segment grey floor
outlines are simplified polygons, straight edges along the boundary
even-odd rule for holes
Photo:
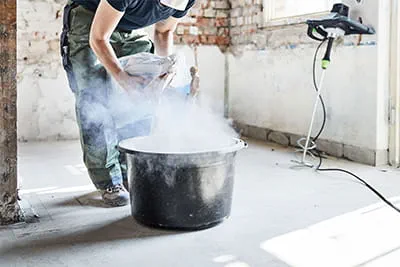
[[[235,191],[231,218],[223,224],[208,230],[197,232],[179,232],[154,230],[138,225],[130,216],[129,207],[119,208],[107,208],[101,205],[98,194],[94,190],[82,165],[79,146],[76,141],[51,143],[29,143],[20,145],[19,171],[22,183],[23,206],[32,222],[0,228],[0,266],[129,266],[216,267],[301,266],[307,267],[386,266],[400,266],[400,216],[385,206],[371,193],[351,178],[341,174],[320,174],[308,169],[294,169],[291,161],[294,157],[293,151],[250,141],[250,147],[238,154],[237,161]],[[344,167],[358,173],[400,206],[400,172],[387,167],[376,168],[330,159],[325,165]],[[33,218],[34,213],[41,218]]]

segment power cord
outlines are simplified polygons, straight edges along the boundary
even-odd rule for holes
[[[315,90],[318,92],[318,86],[316,78],[316,65],[318,54],[321,48],[327,40],[328,39],[324,39],[318,46],[314,55],[313,64],[313,82]],[[318,140],[324,129],[325,128],[327,115],[326,111],[326,107],[322,96],[322,93],[319,97],[322,106],[323,114],[323,120],[322,125],[318,133],[313,139],[314,143]]]
[[[319,98],[322,106],[323,114],[323,121],[320,129],[317,135],[312,139],[315,145],[310,151],[313,155],[319,158],[319,163],[315,169],[321,172],[339,172],[347,174],[355,178],[364,185],[376,195],[385,203],[396,211],[400,213],[400,209],[397,207],[372,186],[363,179],[351,172],[347,170],[339,168],[322,168],[323,158],[320,151],[316,148],[316,143],[319,138],[324,130],[325,129],[327,116],[325,104],[321,93]],[[313,63],[313,82],[315,90],[317,91],[319,90],[318,85],[316,79],[316,64],[318,55],[321,48],[323,46],[327,39],[324,39],[318,46],[315,53]]]

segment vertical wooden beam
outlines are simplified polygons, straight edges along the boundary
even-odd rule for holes
[[[20,221],[22,217],[22,214],[17,201],[17,135],[16,122],[17,118],[16,109],[17,92],[16,83],[16,0],[0,0],[0,224],[8,224]]]

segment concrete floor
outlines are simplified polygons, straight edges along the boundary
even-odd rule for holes
[[[376,197],[357,182],[345,175],[333,173],[320,174],[308,169],[293,169],[291,161],[294,157],[293,151],[251,141],[249,149],[238,154],[233,208],[231,218],[223,224],[208,230],[190,233],[153,230],[139,225],[131,219],[129,207],[119,208],[104,208],[99,201],[99,195],[95,192],[81,163],[81,153],[77,141],[52,143],[29,143],[20,145],[19,172],[22,179],[22,190],[23,204],[33,222],[0,228],[0,266],[110,266],[235,267],[262,266],[273,267],[296,266],[308,267],[385,266],[400,266],[400,216],[382,204]],[[328,160],[325,165],[343,167],[356,172],[400,205],[400,175],[398,171],[390,168],[374,168],[337,160]],[[39,219],[31,217],[35,214],[41,215]]]

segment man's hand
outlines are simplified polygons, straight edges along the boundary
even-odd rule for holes
[[[137,90],[141,90],[152,81],[148,78],[143,77],[134,75],[131,75],[124,71],[122,71],[118,74],[117,74],[115,78],[117,82],[121,87],[123,89],[128,92],[130,91]]]
[[[144,77],[135,75],[131,75],[124,71],[123,71],[114,77],[119,85],[129,96],[132,100],[140,100],[144,101],[146,100],[150,100],[151,96],[151,93],[148,87],[153,81],[154,80],[150,77]]]
[[[131,75],[126,72],[122,72],[117,75],[116,81],[121,87],[129,96],[132,100],[153,101],[158,101],[166,87],[168,87],[172,81],[175,75],[173,72],[164,74],[158,77],[143,77],[139,76]]]

